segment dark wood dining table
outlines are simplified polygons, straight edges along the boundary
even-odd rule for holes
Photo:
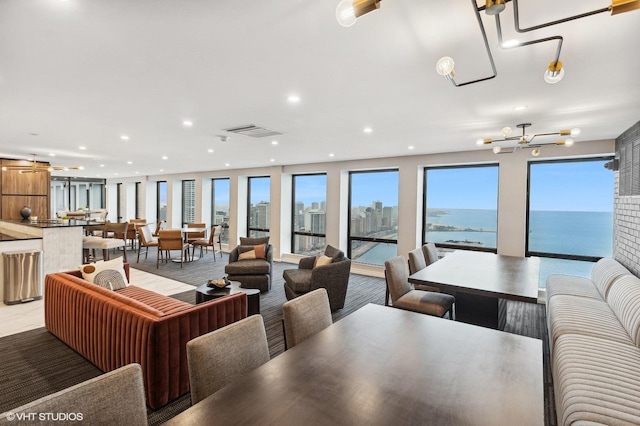
[[[442,292],[453,294],[456,298],[455,308],[456,320],[473,324],[502,330],[505,326],[507,313],[507,300],[512,300],[530,303],[537,303],[538,297],[540,265],[539,258],[510,256],[478,251],[456,250],[421,270],[409,276],[409,283],[438,287]]]
[[[544,425],[543,401],[542,341],[535,339],[383,306],[369,304],[247,374],[168,421],[166,425],[234,424],[251,425],[379,425],[402,424],[429,425]]]

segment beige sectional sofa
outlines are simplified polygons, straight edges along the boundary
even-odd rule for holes
[[[547,320],[558,425],[587,424],[620,425],[640,425],[640,281],[618,262],[610,258],[603,258],[595,264],[590,279],[565,275],[551,275],[547,280]]]

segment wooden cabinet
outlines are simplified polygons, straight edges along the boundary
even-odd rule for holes
[[[50,173],[46,172],[30,173],[31,172],[22,173],[16,170],[0,170],[0,218],[10,220],[22,220],[20,212],[23,207],[28,206],[32,211],[32,215],[41,218],[49,218],[50,194]],[[14,165],[29,166],[33,163],[29,161],[1,159],[0,162],[3,166]]]

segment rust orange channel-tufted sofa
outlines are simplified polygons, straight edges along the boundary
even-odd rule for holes
[[[147,403],[152,409],[156,409],[189,392],[189,380],[186,353],[186,343],[191,339],[247,317],[247,303],[246,294],[242,293],[193,305],[132,285],[116,291],[109,290],[84,280],[79,271],[48,274],[45,278],[45,325],[50,332],[104,372],[110,371],[130,363],[138,363],[142,366]],[[125,263],[125,271],[128,277],[128,265]]]

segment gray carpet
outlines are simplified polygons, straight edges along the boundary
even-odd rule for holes
[[[99,370],[44,329],[40,328],[0,339],[0,413],[101,374]],[[543,340],[545,411],[545,425],[556,425],[552,384],[549,366],[549,353],[546,335],[546,324],[543,306],[510,301],[506,331]],[[211,251],[198,261],[182,265],[174,263],[162,264],[156,269],[155,251],[150,251],[148,259],[137,264],[134,252],[129,251],[128,257],[132,267],[196,286],[209,279],[223,277],[228,255],[214,262]],[[261,313],[264,318],[271,356],[275,357],[285,349],[281,322],[281,306],[286,300],[283,288],[282,271],[296,265],[275,262],[272,290],[261,295]],[[384,304],[384,279],[351,274],[345,308],[333,314],[334,322],[368,303]],[[188,395],[156,411],[149,411],[149,424],[154,425],[161,424],[190,406]],[[190,291],[172,296],[190,303],[195,303],[195,292]]]

